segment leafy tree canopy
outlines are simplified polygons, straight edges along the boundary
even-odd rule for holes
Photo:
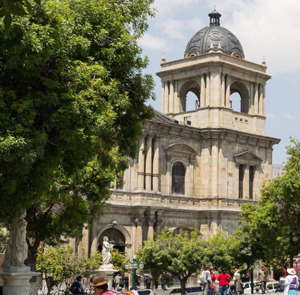
[[[207,246],[203,239],[200,238],[196,230],[190,233],[186,232],[181,232],[176,234],[171,230],[164,229],[160,234],[156,236],[155,240],[150,240],[146,241],[141,253],[143,262],[145,263],[145,268],[157,277],[157,274],[168,273],[174,278],[176,277],[180,280],[182,293],[185,294],[185,284],[188,278],[194,273],[195,273],[201,269],[205,263],[204,258]]]
[[[30,13],[32,12],[32,8],[31,3],[27,0],[4,0],[0,1],[0,15],[3,19],[4,24],[7,29],[10,27],[12,20],[13,16],[25,16],[28,12]],[[33,0],[37,3],[40,4],[40,0]]]
[[[0,24],[0,183],[1,205],[0,220],[8,223],[15,216],[27,209],[28,235],[35,243],[29,247],[36,251],[40,241],[54,244],[61,236],[77,235],[85,222],[89,222],[99,211],[109,196],[109,185],[116,175],[121,174],[126,166],[125,156],[134,156],[137,149],[137,140],[141,133],[141,123],[153,116],[153,110],[144,103],[153,96],[153,78],[142,73],[147,65],[147,59],[141,57],[141,50],[137,42],[147,28],[146,18],[153,15],[150,6],[153,0],[126,1],[122,0],[46,0],[39,5],[32,2],[32,12],[28,15],[15,18],[8,33],[4,24]]]

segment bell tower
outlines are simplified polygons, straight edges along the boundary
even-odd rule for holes
[[[257,135],[266,135],[265,118],[265,91],[266,83],[271,77],[266,74],[266,63],[258,64],[245,60],[242,47],[238,39],[228,30],[220,26],[220,13],[215,10],[209,14],[210,20],[209,26],[202,29],[195,34],[187,44],[183,59],[167,62],[163,58],[161,64],[161,70],[157,75],[161,78],[162,86],[162,112],[185,124],[199,128],[224,128]],[[195,110],[187,110],[187,95],[191,91],[195,96]],[[240,99],[238,110],[232,109],[231,94],[237,93]]]

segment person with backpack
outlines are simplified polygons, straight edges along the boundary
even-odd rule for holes
[[[76,279],[76,281],[71,285],[70,290],[72,294],[84,294],[84,292],[83,285],[81,281],[82,277],[81,276],[77,276]]]
[[[203,288],[203,295],[208,295],[209,291],[211,287],[212,280],[210,274],[210,266],[208,265],[206,265],[200,276],[200,283],[202,284]]]
[[[287,270],[287,274],[288,274],[285,279],[284,286],[285,286],[283,295],[297,295],[297,291],[299,286],[299,281],[295,271],[294,268],[288,268]]]
[[[218,275],[217,279],[219,282],[219,295],[227,295],[227,290],[229,285],[229,281],[233,279],[232,278],[227,272],[226,274],[226,270],[223,268],[221,273]]]

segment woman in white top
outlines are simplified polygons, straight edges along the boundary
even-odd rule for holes
[[[297,295],[297,291],[299,286],[299,282],[298,278],[295,273],[295,270],[292,268],[288,268],[287,271],[288,275],[286,276],[284,284],[285,288],[284,289],[284,294],[282,295]]]
[[[243,292],[243,290],[241,280],[240,271],[239,269],[235,269],[234,275],[233,278],[235,287],[235,291],[237,295],[238,295]]]

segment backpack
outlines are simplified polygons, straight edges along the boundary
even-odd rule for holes
[[[295,277],[294,276],[293,280],[289,285],[289,289],[296,289],[297,291],[297,278]]]
[[[200,282],[204,284],[208,283],[207,282],[207,271],[204,270],[201,274],[199,280],[200,278]]]
[[[80,294],[80,284],[77,282],[75,282],[71,285],[70,290],[72,294]]]

